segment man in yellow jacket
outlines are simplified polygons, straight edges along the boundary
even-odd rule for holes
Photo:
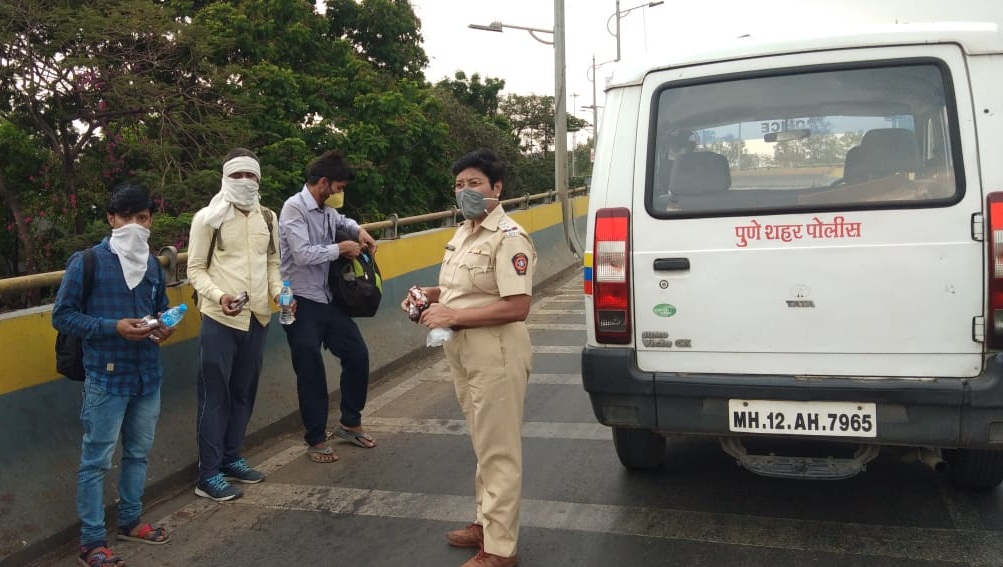
[[[197,431],[199,454],[199,475],[195,491],[197,495],[217,501],[226,501],[241,497],[242,491],[228,481],[251,484],[264,481],[264,474],[251,468],[240,454],[247,425],[252,415],[263,358],[265,340],[271,313],[269,301],[276,301],[282,286],[275,213],[259,204],[258,186],[261,174],[257,156],[249,150],[239,148],[230,152],[224,160],[220,192],[193,218],[189,242],[188,277],[198,295],[198,306],[202,314],[199,344]]]

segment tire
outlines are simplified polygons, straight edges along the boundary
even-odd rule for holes
[[[966,449],[943,450],[944,460],[949,464],[951,480],[960,486],[971,489],[986,490],[995,488],[1003,482],[1003,451]]]
[[[662,463],[665,456],[666,442],[665,438],[649,430],[618,427],[613,427],[613,437],[614,445],[617,455],[623,466],[629,469],[649,470],[658,468]]]

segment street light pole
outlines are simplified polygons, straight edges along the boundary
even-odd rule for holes
[[[570,164],[570,175],[569,180],[573,180],[576,176],[576,161],[577,139],[577,134],[578,128],[571,132],[571,146],[569,154]],[[578,108],[577,105],[577,97],[580,96],[576,93],[571,93],[572,101],[572,116],[576,117]]]
[[[542,43],[553,44],[555,56],[555,190],[561,202],[565,239],[572,252],[579,256],[583,253],[583,248],[579,241],[573,225],[574,220],[570,204],[568,190],[567,149],[567,124],[565,66],[565,16],[564,0],[554,0],[554,30],[549,30],[504,24],[496,20],[487,26],[471,24],[467,27],[485,31],[502,32],[505,27],[528,31],[533,38]],[[547,33],[553,35],[555,41],[549,42],[537,36],[536,33]]]
[[[620,9],[620,0],[616,0],[615,5],[616,10],[615,14],[616,20],[616,31],[615,35],[616,41],[616,57],[615,61],[619,61],[621,57],[621,51],[620,34],[621,30],[620,25],[621,14]]]
[[[555,60],[555,185],[561,203],[565,240],[572,252],[580,257],[584,250],[578,240],[574,225],[574,217],[568,193],[567,146],[566,80],[565,35],[565,17],[564,0],[554,0],[554,38]]]
[[[490,25],[470,24],[468,26],[469,28],[483,31],[502,32],[504,28],[526,30],[535,40],[545,44],[552,45],[554,41],[548,41],[537,36],[536,33],[544,33],[553,35],[555,31],[538,28],[515,25],[505,24],[499,21],[493,21]]]
[[[592,60],[592,99],[593,131],[593,148],[595,148],[597,141],[598,124],[597,123],[597,107],[596,84],[596,80],[597,78],[595,73],[596,69],[595,56],[593,53]]]
[[[616,26],[614,35],[616,39],[616,57],[615,61],[619,61],[621,57],[621,43],[620,39],[621,29],[621,18],[633,11],[640,8],[648,8],[657,6],[663,4],[664,0],[653,1],[633,7],[623,11],[620,10],[620,0],[616,0],[615,5],[616,10],[614,14],[610,19],[615,18]],[[607,20],[607,31],[609,31],[609,18]]]
[[[591,66],[586,73],[588,78],[592,83],[592,106],[582,106],[583,109],[591,109],[593,118],[592,127],[593,125],[593,143],[597,140],[598,134],[598,122],[597,109],[599,108],[597,104],[596,70],[600,67],[607,64],[615,62],[615,60],[611,60],[603,62],[597,64],[595,60],[595,56],[593,53]]]

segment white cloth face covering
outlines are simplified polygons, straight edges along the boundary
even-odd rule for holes
[[[147,271],[150,252],[148,242],[150,230],[137,223],[130,223],[112,230],[109,246],[118,257],[128,289],[132,290],[141,282]]]
[[[235,179],[228,177],[234,173],[241,172],[252,173],[260,180],[260,167],[257,161],[247,156],[238,156],[226,162],[223,167],[223,174],[221,182],[221,189],[212,199],[207,207],[206,216],[206,221],[214,230],[235,216],[233,206],[245,211],[253,210],[259,201],[259,182],[249,179]]]

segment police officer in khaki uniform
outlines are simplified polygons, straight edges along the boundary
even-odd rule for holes
[[[517,546],[522,478],[521,429],[527,383],[531,367],[530,335],[524,322],[529,313],[536,253],[529,235],[504,212],[498,201],[503,188],[504,166],[494,152],[482,148],[463,156],[452,165],[458,206],[466,219],[447,245],[437,287],[422,288],[430,303],[419,321],[428,328],[452,328],[454,335],[444,346],[458,398],[469,429],[478,463],[475,481],[477,509],[475,523],[447,534],[449,544],[459,547],[481,548],[478,554],[462,567],[510,567],[518,564]],[[411,295],[400,305],[407,313]]]

